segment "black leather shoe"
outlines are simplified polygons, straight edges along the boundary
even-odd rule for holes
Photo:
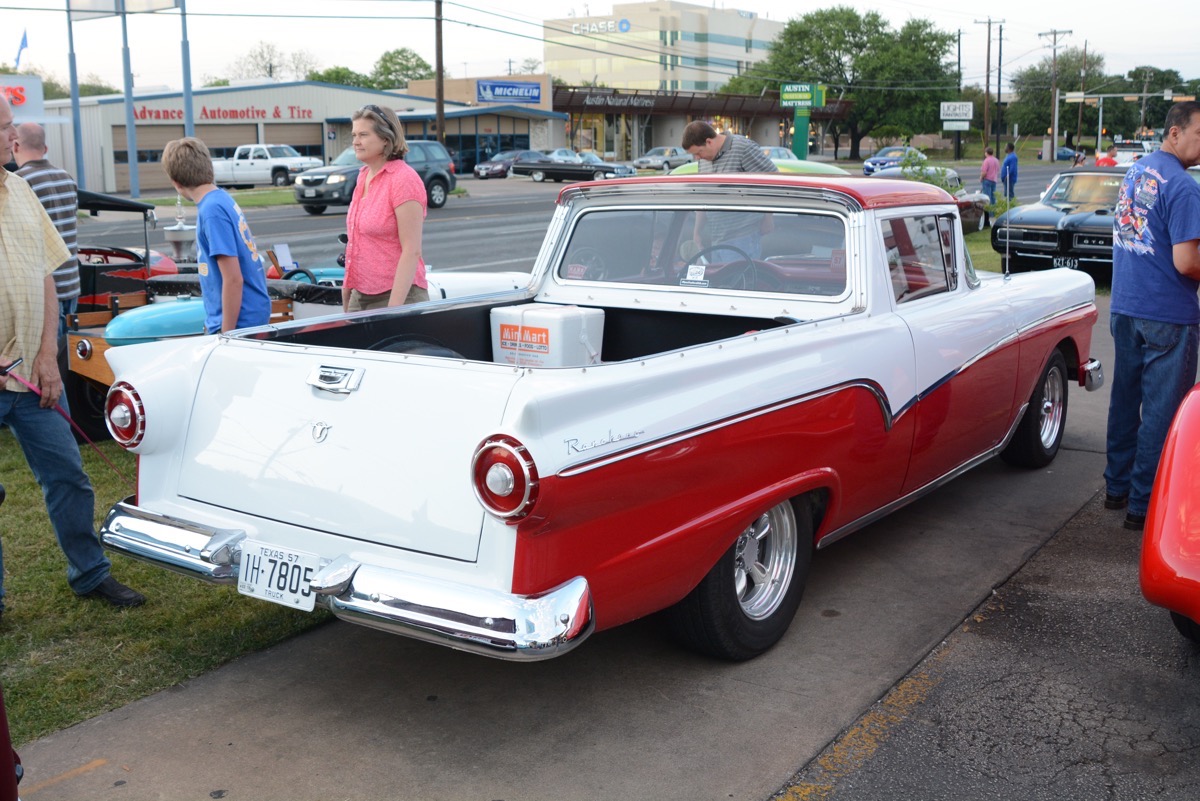
[[[1128,505],[1128,494],[1116,495],[1106,493],[1104,503],[1105,508],[1114,510],[1123,509]]]
[[[101,599],[116,607],[133,607],[141,605],[146,601],[144,596],[119,582],[110,575],[105,578],[97,587],[81,596],[82,597]]]
[[[1132,512],[1128,512],[1124,521],[1124,528],[1135,531],[1143,531],[1146,517],[1146,514],[1137,514]]]

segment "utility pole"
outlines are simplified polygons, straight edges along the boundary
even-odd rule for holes
[[[436,61],[435,92],[436,118],[436,140],[445,144],[444,75],[442,25],[442,0],[435,0],[435,40]]]
[[[962,66],[961,51],[962,29],[958,29],[957,34],[957,73],[958,99],[962,100]],[[955,131],[955,145],[954,156],[955,160],[962,160],[962,150],[961,131]]]
[[[1046,160],[1054,160],[1057,149],[1058,123],[1057,60],[1058,38],[1062,36],[1070,35],[1072,31],[1062,31],[1054,29],[1048,32],[1039,33],[1038,37],[1052,37],[1052,82],[1051,91],[1052,103],[1051,130],[1051,149]]]
[[[1140,107],[1140,117],[1139,128],[1136,134],[1140,136],[1145,129],[1146,106],[1148,89],[1150,77],[1150,72],[1147,70],[1143,72],[1143,82],[1142,97]]]
[[[1081,82],[1080,91],[1086,93],[1086,87],[1087,47],[1087,41],[1085,40],[1083,51],[1083,66],[1081,72]],[[1078,113],[1076,136],[1076,141],[1081,150],[1082,138],[1082,112],[1084,104],[1080,103]],[[1099,152],[1095,155],[1099,156]]]
[[[985,73],[984,114],[984,125],[983,138],[985,142],[989,137],[991,132],[990,119],[990,102],[991,44],[992,39],[991,32],[991,26],[993,21],[990,16],[985,20],[974,20],[975,24],[987,24],[987,30],[986,66]]]
[[[995,153],[1000,154],[1000,139],[1003,126],[1001,116],[1001,85],[1002,63],[1003,33],[1003,24],[1000,24],[998,34],[997,84],[996,109],[996,117],[997,119],[995,141]]]

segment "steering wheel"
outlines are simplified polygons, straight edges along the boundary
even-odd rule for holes
[[[738,259],[722,264],[718,277],[722,283],[712,285],[724,288],[750,290],[756,283],[756,269],[754,260],[746,253],[739,248],[730,244],[720,243],[697,251],[688,261],[692,264],[699,262],[702,257],[721,251],[732,251],[737,255]]]
[[[579,248],[570,254],[567,262],[568,268],[581,266],[585,269],[581,275],[572,274],[567,277],[593,281],[605,281],[608,276],[608,268],[598,249],[584,246]]]

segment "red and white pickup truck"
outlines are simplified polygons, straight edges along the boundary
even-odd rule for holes
[[[344,620],[514,661],[558,656],[593,632],[661,611],[685,644],[723,659],[751,659],[784,636],[805,590],[812,554],[998,454],[1016,466],[1041,467],[1054,460],[1064,432],[1070,384],[1096,388],[1104,378],[1089,349],[1096,312],[1092,279],[1072,269],[1016,275],[976,274],[965,246],[955,200],[939,188],[906,181],[773,174],[685,176],[585,183],[565,188],[525,289],[288,323],[214,336],[109,350],[117,381],[107,397],[108,425],[117,441],[140,456],[137,495],[113,506],[101,531],[104,544],[116,551],[299,610],[325,607]]]

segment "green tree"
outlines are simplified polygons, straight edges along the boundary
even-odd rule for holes
[[[435,77],[435,71],[424,59],[411,49],[400,48],[383,53],[375,63],[371,78],[375,88],[382,89],[406,88],[411,80],[426,80]]]
[[[539,72],[542,67],[542,62],[535,58],[526,58],[522,63],[520,69],[520,73],[525,74],[534,74]]]
[[[339,85],[366,88],[375,88],[375,82],[371,77],[357,72],[347,67],[335,66],[319,71],[308,72],[306,79],[310,81],[316,81]]]
[[[937,129],[939,101],[957,96],[957,74],[948,58],[955,41],[953,34],[937,30],[929,20],[911,19],[897,32],[877,12],[860,13],[851,8],[842,6],[815,11],[789,22],[771,47],[767,58],[722,88],[725,92],[756,95],[764,89],[776,90],[781,82],[818,82],[828,87],[826,103],[842,98],[852,105],[843,127],[850,137],[850,158],[861,159],[861,141],[879,125],[890,124],[919,132]]]
[[[6,64],[0,64],[0,74],[21,74],[35,76],[41,78],[43,86],[43,93],[46,100],[70,98],[70,89],[69,85],[62,83],[54,75],[39,69],[32,69],[18,72]],[[89,74],[79,85],[79,96],[91,96],[111,94],[119,94],[122,90],[108,84],[94,74]]]
[[[1016,125],[1023,135],[1039,138],[1052,126],[1053,96],[1052,87],[1057,86],[1059,93],[1059,133],[1071,132],[1073,143],[1076,135],[1085,140],[1095,136],[1098,114],[1097,107],[1064,103],[1066,92],[1089,91],[1089,87],[1099,87],[1093,91],[1112,93],[1126,90],[1121,79],[1114,79],[1104,74],[1104,57],[1093,52],[1086,55],[1086,71],[1084,52],[1078,48],[1066,48],[1060,52],[1056,60],[1051,56],[1044,57],[1039,63],[1014,73],[1011,80],[1013,98],[1006,108],[1003,119],[1006,126]],[[1105,103],[1106,128],[1110,119],[1111,103]]]

